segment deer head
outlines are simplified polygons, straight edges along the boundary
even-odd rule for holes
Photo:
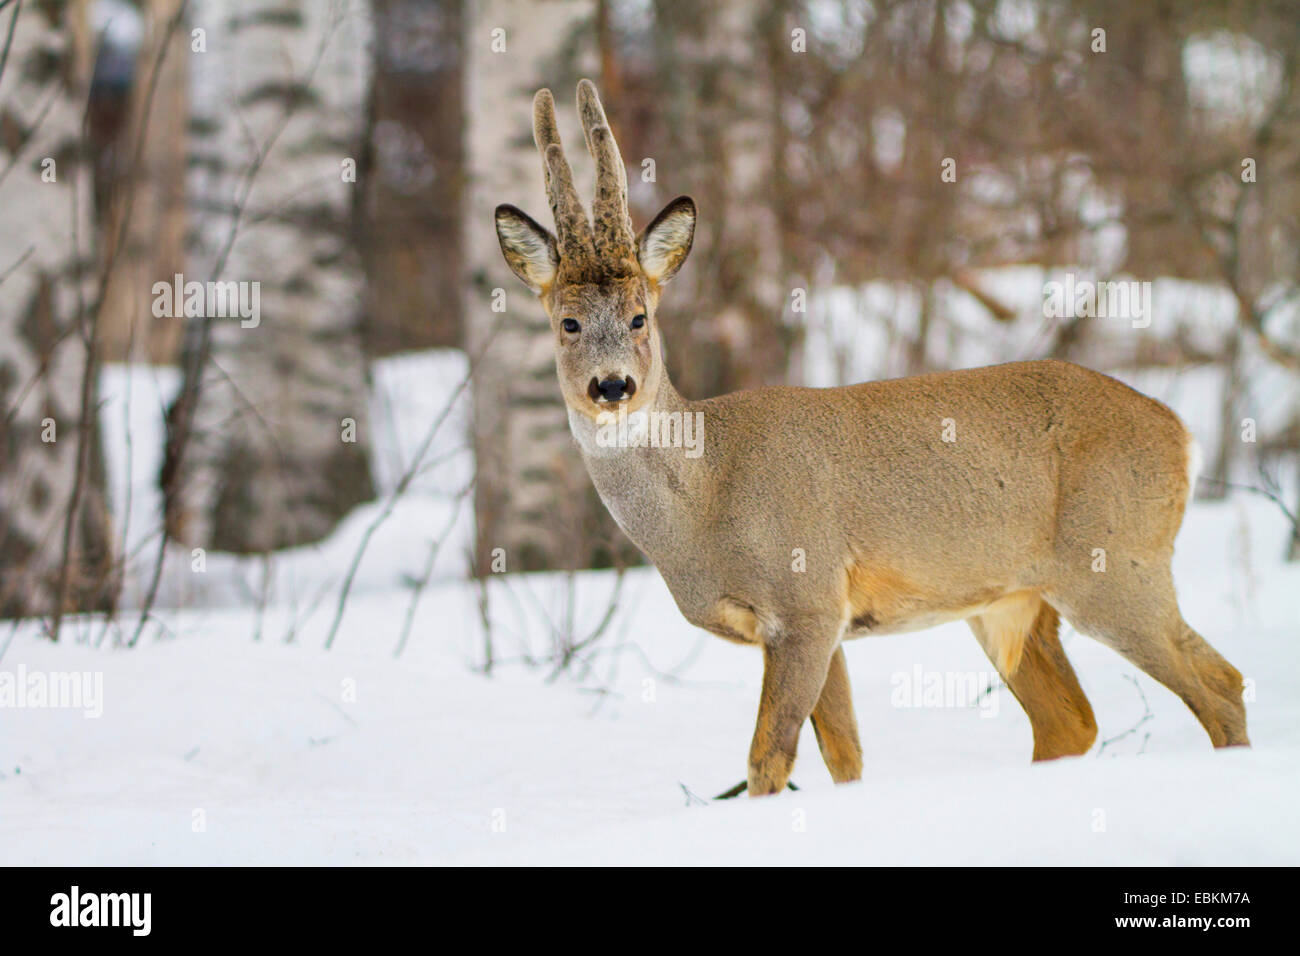
[[[689,196],[674,198],[639,235],[634,234],[628,209],[625,167],[594,85],[584,78],[577,86],[577,101],[587,146],[596,164],[597,176],[592,222],[577,194],[557,129],[552,94],[542,88],[534,98],[534,138],[542,159],[545,185],[555,224],[555,235],[513,205],[498,205],[494,219],[503,254],[512,271],[538,296],[552,327],[559,380],[567,407],[592,419],[624,402],[629,413],[651,404],[664,377],[661,340],[656,316],[661,287],[679,270],[691,247],[697,208]]]

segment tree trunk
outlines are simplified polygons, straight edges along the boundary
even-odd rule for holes
[[[97,426],[93,371],[86,398],[92,413],[83,419],[81,412],[94,307],[86,266],[91,260],[90,191],[78,132],[86,95],[85,38],[76,36],[77,25],[84,26],[84,5],[11,4],[0,13],[0,45],[13,29],[0,86],[0,204],[8,227],[0,232],[0,592],[0,617],[53,613],[57,605],[66,539],[68,562],[62,611],[101,609],[111,606],[114,594],[112,550]]]
[[[562,136],[583,198],[589,205],[593,176],[575,111],[573,87],[561,88],[553,63],[579,22],[595,14],[591,0],[562,0],[541,4],[489,0],[476,5],[467,23],[468,77],[468,151],[472,185],[467,236],[470,271],[465,345],[472,358],[480,356],[473,384],[473,425],[477,465],[475,569],[479,574],[490,571],[495,549],[503,549],[507,571],[587,565],[580,538],[600,509],[568,433],[567,417],[555,377],[551,330],[540,305],[505,267],[493,226],[493,208],[506,201],[525,209],[550,227],[541,163],[532,139],[532,92],[543,86],[553,87]],[[498,42],[505,43],[505,52],[492,51],[496,29]],[[493,311],[494,301],[504,301],[505,311]]]
[[[1232,468],[1238,457],[1241,439],[1241,425],[1240,412],[1244,383],[1241,355],[1242,332],[1234,326],[1226,335],[1222,359],[1224,377],[1219,410],[1219,441],[1206,476],[1208,480],[1201,484],[1200,499],[1211,501],[1223,500],[1228,494],[1227,484],[1231,479]]]
[[[653,44],[658,67],[654,74],[654,114],[663,131],[659,141],[645,144],[655,162],[659,204],[689,192],[699,204],[701,219],[688,263],[666,294],[662,311],[668,367],[679,390],[692,399],[789,380],[789,352],[798,332],[782,318],[792,305],[792,267],[785,232],[792,214],[777,81],[791,69],[791,26],[782,3],[755,4],[744,0],[725,0],[696,8],[666,0],[654,0]]]
[[[465,268],[465,145],[464,128],[465,32],[466,0],[374,0],[376,55],[362,178],[364,194],[360,246],[366,272],[367,323],[363,330],[366,352],[372,356],[433,347],[460,347],[463,343],[463,279]]]
[[[104,258],[115,263],[100,309],[101,335],[100,357],[112,361],[144,360],[157,364],[171,364],[177,360],[183,326],[180,318],[153,315],[151,288],[156,281],[169,280],[184,269],[186,219],[185,194],[188,113],[187,86],[190,38],[186,29],[179,27],[167,38],[167,28],[184,0],[147,0],[145,7],[146,35],[138,54],[130,96],[129,115],[122,137],[115,143],[110,210],[100,234],[105,238]],[[112,248],[129,205],[129,215],[121,249]],[[159,72],[151,96],[150,80],[157,65]],[[168,45],[160,65],[158,58],[164,41]]]
[[[353,238],[355,174],[370,71],[370,12],[365,2],[319,3],[306,0],[197,0],[189,20],[205,30],[206,52],[192,53],[191,192],[197,211],[187,281],[221,280],[242,283],[241,293],[260,296],[260,315],[204,316],[188,326],[186,351],[193,383],[195,351],[201,352],[203,323],[211,323],[211,356],[197,370],[197,396],[190,408],[186,390],[168,415],[175,430],[192,411],[191,439],[170,451],[163,481],[169,531],[184,544],[255,554],[323,539],[353,506],[374,496],[368,456],[367,372],[360,343],[362,276]],[[239,230],[227,257],[224,250],[236,222]]]

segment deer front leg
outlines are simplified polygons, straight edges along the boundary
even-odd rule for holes
[[[825,763],[836,784],[860,780],[862,771],[862,755],[844,652],[841,644],[832,656],[823,688],[811,716],[814,732]]]
[[[788,626],[764,647],[764,675],[757,722],[749,756],[748,791],[751,797],[772,794],[785,788],[795,762],[799,734],[803,724],[812,714],[822,694],[839,640],[838,627],[820,622],[802,622]]]

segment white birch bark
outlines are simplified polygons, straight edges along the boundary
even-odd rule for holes
[[[0,379],[0,617],[50,613],[55,608],[66,520],[74,496],[81,425],[81,391],[88,351],[82,333],[95,312],[88,274],[93,256],[88,167],[78,160],[86,65],[74,37],[74,26],[85,26],[83,4],[60,5],[13,4],[0,13],[0,47],[13,30],[0,83]],[[112,600],[105,583],[111,565],[110,530],[104,505],[103,474],[94,415],[85,423],[89,445],[84,485],[70,543],[68,610],[103,607]]]
[[[197,207],[187,281],[215,279],[257,284],[261,315],[213,318],[211,360],[205,364],[191,442],[180,462],[168,509],[172,531],[184,544],[248,553],[300,545],[325,537],[350,507],[373,496],[368,464],[367,371],[358,333],[363,279],[350,228],[355,170],[370,74],[372,26],[368,4],[355,0],[196,0],[189,25],[202,31],[206,52],[192,52],[191,194]],[[239,231],[224,265],[218,262],[237,215]],[[246,198],[242,192],[246,171],[262,158]],[[189,348],[198,336],[191,324]]]

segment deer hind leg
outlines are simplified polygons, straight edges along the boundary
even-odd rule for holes
[[[1055,609],[1035,596],[1032,604],[1021,604],[1005,610],[993,609],[968,621],[978,641],[1029,718],[1033,734],[1033,761],[1040,761],[1084,754],[1092,745],[1098,732],[1092,709],[1065,654],[1058,635],[1059,617]]]
[[[1137,565],[1116,568],[1097,573],[1075,593],[1063,594],[1054,602],[1080,631],[1100,640],[1179,696],[1202,724],[1215,747],[1248,745],[1242,675],[1185,622],[1179,610],[1169,570],[1148,574]]]
[[[838,622],[805,620],[789,623],[764,644],[764,673],[757,723],[750,750],[747,790],[750,796],[773,794],[785,788],[794,765],[799,734],[803,724],[811,716],[821,697],[840,638]]]
[[[828,671],[819,697],[811,715],[814,732],[825,763],[836,784],[860,780],[862,771],[862,755],[844,652],[840,645],[831,657]]]

